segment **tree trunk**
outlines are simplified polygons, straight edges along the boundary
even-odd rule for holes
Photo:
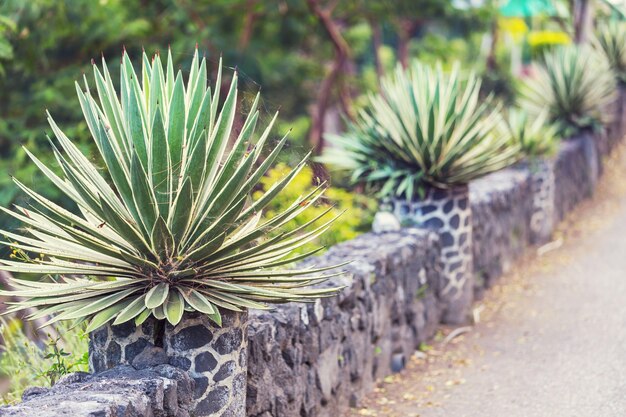
[[[410,59],[409,48],[409,44],[415,33],[420,27],[423,22],[420,20],[415,20],[401,19],[397,22],[398,40],[398,60],[404,68],[408,68]]]
[[[491,43],[489,51],[487,58],[486,66],[489,71],[495,71],[497,68],[497,61],[496,54],[498,35],[498,23],[497,19],[494,19],[491,30]]]
[[[318,0],[306,0],[311,11],[318,19],[332,43],[335,51],[335,55],[329,72],[321,83],[314,110],[312,112],[312,124],[309,133],[309,139],[314,149],[314,152],[318,154],[322,151],[324,144],[323,138],[325,117],[330,104],[333,89],[339,82],[340,75],[345,68],[349,58],[349,48],[341,34],[340,26],[332,19],[332,12],[337,3],[334,3],[326,8],[322,8]],[[342,106],[350,117],[350,111],[349,92],[344,91],[340,91],[339,96]]]
[[[574,11],[573,9],[574,26],[575,34],[574,32],[575,41],[578,45],[587,42],[589,34],[592,28],[593,20],[593,6],[590,0],[575,0],[573,3]]]
[[[384,76],[384,70],[380,55],[382,46],[383,46],[382,31],[380,24],[373,19],[369,21],[373,32],[372,42],[376,72],[377,73],[379,85],[381,80]]]
[[[254,27],[256,21],[259,16],[259,14],[253,11],[254,7],[256,6],[257,0],[248,0],[246,3],[246,10],[244,26],[240,37],[238,46],[240,51],[244,52],[247,48],[251,39]]]

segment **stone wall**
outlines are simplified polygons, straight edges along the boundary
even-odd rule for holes
[[[249,325],[247,411],[248,417],[337,417],[346,407],[358,405],[361,398],[373,389],[376,380],[401,369],[420,343],[431,339],[441,319],[440,291],[442,282],[439,238],[432,232],[415,229],[376,235],[369,233],[333,247],[325,255],[306,261],[320,266],[336,264],[345,260],[353,261],[331,283],[347,285],[339,296],[307,305],[284,305],[271,312],[251,312]],[[187,416],[195,384],[186,373],[149,357],[130,366],[120,367],[94,375],[74,375],[67,377],[52,389],[32,389],[27,391],[21,404],[0,409],[0,416],[17,417],[39,415],[35,411],[46,410],[46,416]],[[495,173],[470,184],[470,198],[473,212],[475,291],[478,295],[495,282],[528,245],[532,197],[528,169],[518,168]],[[592,192],[587,155],[582,140],[564,141],[554,161],[555,189],[555,218],[561,219]]]
[[[574,140],[562,142],[555,162],[555,215],[558,221],[563,220],[566,215],[581,201],[590,196],[591,185],[587,172],[584,168],[586,164],[586,157],[582,140]]]
[[[506,272],[513,262],[525,249],[530,239],[530,218],[532,214],[532,202],[528,169],[515,169],[511,168],[488,175],[470,184],[470,199],[472,210],[474,270],[475,274],[475,292],[477,296],[481,296],[485,289],[491,286],[499,276]]]
[[[375,380],[401,369],[420,343],[432,337],[438,324],[440,311],[437,301],[439,278],[439,239],[429,231],[409,230],[399,233],[367,234],[334,247],[326,254],[315,260],[315,265],[333,265],[344,261],[353,260],[346,268],[347,274],[334,280],[334,284],[344,284],[348,287],[336,298],[325,299],[306,306],[286,305],[270,313],[252,313],[249,334],[248,415],[256,417],[287,416],[338,416],[340,410],[350,404],[354,405],[373,388]]]
[[[34,387],[26,390],[23,395],[23,402],[15,406],[0,408],[0,417],[33,417],[37,416],[58,417],[189,417],[188,407],[191,403],[193,390],[193,380],[183,371],[168,365],[159,365],[144,369],[137,369],[131,366],[121,366],[96,374],[76,373],[65,376],[51,389]]]

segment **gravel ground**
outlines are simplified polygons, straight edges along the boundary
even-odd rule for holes
[[[431,346],[426,346],[413,358],[405,371],[381,381],[377,389],[363,401],[360,408],[350,410],[345,416],[432,417],[625,417],[626,410],[626,154],[622,150],[611,159],[594,199],[584,203],[562,224],[551,245],[528,253],[475,307],[476,325],[461,329],[443,328]]]

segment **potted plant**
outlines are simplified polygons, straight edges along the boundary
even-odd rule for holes
[[[335,294],[339,288],[317,285],[332,275],[328,268],[297,270],[288,266],[309,254],[290,256],[291,252],[324,232],[332,220],[319,222],[323,214],[298,227],[288,228],[289,221],[317,202],[324,190],[323,184],[295,201],[289,208],[263,221],[262,211],[305,165],[303,161],[253,201],[251,192],[276,159],[287,139],[283,137],[264,155],[276,117],[257,135],[258,94],[239,131],[233,127],[237,108],[237,73],[233,74],[228,94],[222,102],[220,98],[222,71],[220,63],[214,91],[209,86],[206,59],[199,59],[197,49],[185,83],[181,70],[175,75],[170,52],[165,67],[158,53],[151,60],[143,53],[141,71],[137,75],[127,53],[122,55],[119,93],[116,89],[103,58],[102,69],[93,64],[96,96],[86,83],[76,86],[79,102],[102,161],[91,162],[47,115],[55,139],[49,143],[60,168],[59,174],[25,149],[35,164],[78,210],[71,211],[49,200],[16,179],[15,183],[32,199],[32,206],[1,210],[21,221],[25,227],[19,232],[2,231],[11,246],[38,256],[34,258],[0,261],[0,270],[41,275],[43,280],[10,279],[11,289],[0,294],[19,297],[9,312],[35,307],[40,310],[30,318],[49,317],[48,324],[65,319],[85,323],[90,336],[90,362],[94,371],[125,363],[131,363],[144,348],[162,348],[172,364],[189,371],[196,382],[193,416],[245,416],[246,368],[246,311],[250,308],[268,309],[268,304],[310,300]]]
[[[606,146],[603,128],[603,124],[610,122],[612,117],[610,107],[614,100],[616,89],[615,80],[611,73],[606,59],[588,46],[573,45],[558,48],[544,56],[544,63],[537,68],[535,76],[526,80],[522,87],[520,105],[534,118],[546,110],[548,114],[548,120],[556,125],[560,136],[567,139],[581,141],[587,161],[587,175],[590,179],[589,194],[594,190],[601,167],[598,150],[606,151]]]
[[[608,62],[619,88],[619,93],[616,102],[615,110],[617,117],[615,128],[615,132],[612,132],[613,140],[620,140],[623,135],[626,134],[624,123],[626,115],[626,23],[619,21],[611,21],[606,24],[598,25],[595,32],[595,36],[592,40],[592,44],[597,51],[604,55]]]
[[[446,74],[439,65],[435,68],[416,62],[407,70],[399,67],[392,76],[382,80],[380,93],[370,95],[367,104],[345,135],[328,137],[332,145],[322,159],[326,162],[352,171],[352,179],[376,190],[380,198],[390,202],[393,213],[404,223],[411,223],[438,231],[441,238],[445,281],[439,291],[444,306],[443,321],[450,323],[460,323],[466,321],[473,297],[472,240],[471,206],[469,201],[468,184],[471,180],[514,163],[518,157],[518,147],[497,127],[500,119],[499,109],[490,99],[482,100],[479,95],[480,80],[473,72],[464,77],[457,64]]]
[[[505,131],[519,147],[524,160],[520,165],[529,171],[533,200],[532,201],[532,214],[530,220],[530,242],[536,244],[546,243],[550,239],[554,227],[555,205],[555,186],[554,163],[552,156],[556,151],[558,138],[556,126],[549,123],[547,119],[547,112],[543,112],[537,118],[532,118],[524,111],[518,108],[509,108],[506,117],[502,121],[501,129]]]

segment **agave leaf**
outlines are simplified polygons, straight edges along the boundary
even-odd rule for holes
[[[145,170],[148,166],[148,147],[146,141],[146,133],[144,130],[144,117],[142,113],[142,108],[141,99],[137,90],[132,84],[129,88],[129,97],[128,95],[129,104],[126,110],[125,117],[127,121],[128,130],[132,141],[134,152],[132,152],[134,158],[135,154]],[[132,163],[133,159],[131,157],[131,173],[132,171]],[[134,78],[129,81],[133,82]],[[134,73],[132,77],[136,77]]]
[[[164,310],[166,318],[171,325],[175,326],[181,321],[184,311],[185,302],[182,296],[178,290],[170,292],[166,301],[164,305]]]
[[[192,213],[192,205],[194,197],[193,192],[192,180],[188,177],[184,182],[180,191],[177,196],[172,213],[172,218],[168,221],[171,225],[173,237],[178,242],[186,232]]]
[[[152,123],[158,109],[161,112],[168,100],[165,96],[164,85],[165,84],[162,64],[159,53],[153,57],[153,62],[150,83],[150,92],[148,106],[148,114],[153,118],[147,121]],[[155,146],[153,142],[153,146]]]
[[[64,317],[64,319],[76,319],[82,317],[86,317],[101,311],[123,300],[138,290],[134,288],[132,288],[113,293],[113,294],[98,298],[97,301],[92,302],[81,308],[76,309]]]
[[[210,315],[215,314],[217,310],[202,294],[195,290],[191,289],[185,291],[181,291],[181,293],[188,304],[197,311],[206,314]]]
[[[152,311],[151,310],[146,308],[138,315],[135,318],[134,322],[136,326],[139,326],[145,322],[152,313]]]
[[[199,262],[212,254],[219,249],[222,245],[226,237],[226,233],[216,234],[212,239],[189,254],[186,259],[188,259],[194,262]]]
[[[171,176],[170,180],[172,184],[172,188],[175,190],[181,170],[182,160],[182,150],[185,143],[184,139],[185,125],[185,95],[181,72],[179,71],[176,79],[171,97],[169,114],[168,119],[168,123],[167,140],[169,148],[169,152],[171,159]]]
[[[218,119],[216,128],[208,131],[213,132],[211,144],[207,159],[208,174],[207,175],[203,195],[208,195],[211,190],[215,180],[220,164],[218,163],[222,158],[227,145],[234,120],[237,100],[237,74],[235,73],[231,82],[230,89],[223,106]],[[218,102],[214,97],[212,105],[216,108]]]
[[[89,333],[99,328],[112,320],[122,311],[130,304],[131,300],[124,300],[124,301],[109,307],[101,311],[95,315],[90,321],[85,330],[86,333]]]
[[[108,126],[111,130],[110,137],[114,139],[117,146],[120,150],[122,157],[122,161],[127,167],[130,161],[129,157],[130,153],[127,145],[128,141],[126,137],[126,133],[121,124],[121,115],[120,104],[114,91],[112,85],[109,85],[110,77],[106,68],[106,64],[103,62],[108,81],[107,82],[95,64],[93,66],[99,100],[102,105],[102,114],[109,124]],[[110,95],[112,91],[114,95]]]
[[[158,320],[165,320],[166,318],[164,307],[164,305],[162,304],[157,307],[151,310],[152,311],[152,315]]]
[[[147,175],[143,167],[137,154],[134,151],[131,163],[131,184],[135,206],[140,215],[140,221],[143,226],[145,232],[145,236],[149,236],[148,231],[151,231],[155,223],[157,215],[157,202],[150,185],[148,181]]]
[[[159,213],[162,217],[167,218],[169,214],[170,201],[172,193],[171,184],[171,173],[172,169],[168,144],[160,108],[156,108],[154,119],[152,125],[151,167],[151,183],[154,188],[154,191]]]
[[[146,294],[145,299],[145,304],[146,308],[154,310],[158,307],[163,305],[166,300],[168,296],[169,290],[169,285],[166,283],[160,283],[150,289]]]
[[[161,259],[166,259],[174,253],[175,242],[174,238],[165,221],[162,217],[159,216],[153,228],[151,237],[152,243],[152,247],[154,248]]]
[[[170,104],[169,99],[172,95],[174,88],[175,81],[174,74],[173,64],[173,60],[170,47],[169,49],[168,47],[167,66],[165,83],[166,89],[166,95],[168,98],[168,105]]]
[[[244,307],[240,305],[234,304],[228,301],[224,300],[224,298],[217,295],[219,291],[211,291],[204,289],[198,289],[207,299],[210,302],[218,307],[231,311],[240,312],[244,311]]]

